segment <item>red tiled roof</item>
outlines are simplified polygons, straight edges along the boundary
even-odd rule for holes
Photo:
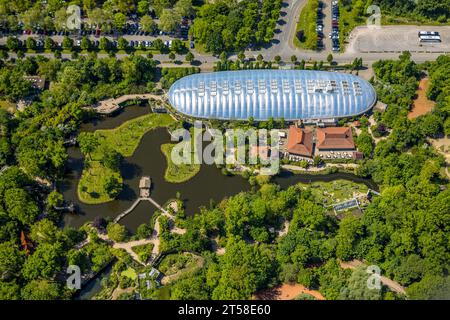
[[[324,149],[338,150],[347,149],[354,149],[355,145],[353,139],[352,132],[350,127],[330,127],[326,128],[317,128],[317,147],[319,150]]]
[[[294,126],[290,126],[288,134],[287,149],[288,152],[294,154],[304,156],[311,157],[313,152],[313,133],[310,131],[306,131],[302,129],[298,128]]]

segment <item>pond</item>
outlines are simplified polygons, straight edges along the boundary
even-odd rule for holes
[[[98,293],[102,290],[102,283],[103,279],[108,279],[112,271],[112,270],[114,263],[111,263],[107,266],[101,271],[82,287],[80,291],[75,294],[75,299],[78,300],[89,300]]]
[[[132,156],[124,160],[120,169],[124,182],[124,188],[116,200],[107,203],[96,205],[89,205],[80,202],[77,195],[77,185],[83,169],[83,158],[79,149],[75,147],[68,148],[68,171],[64,180],[59,187],[64,196],[65,200],[75,203],[77,208],[76,213],[65,215],[64,224],[69,226],[78,227],[97,216],[114,218],[122,212],[129,208],[138,197],[139,193],[138,185],[140,177],[147,175],[151,177],[152,183],[151,197],[161,205],[165,204],[169,200],[175,198],[178,191],[185,203],[186,209],[186,214],[191,215],[198,212],[200,206],[209,206],[212,201],[216,203],[229,196],[251,189],[249,182],[240,176],[226,176],[214,165],[202,165],[199,173],[187,182],[175,184],[169,183],[164,180],[164,174],[166,167],[166,160],[160,149],[161,144],[170,142],[170,136],[165,128],[159,128],[144,135],[138,147]],[[352,174],[338,173],[327,175],[302,175],[283,172],[273,180],[283,188],[301,182],[306,183],[316,181],[330,181],[338,179],[345,179],[366,184],[369,188],[377,188],[370,180],[360,178]],[[145,114],[149,112],[149,107],[126,107],[124,111],[112,117],[107,117],[97,121],[82,125],[81,130],[86,131],[114,128],[125,121]],[[153,205],[144,200],[129,215],[122,219],[121,223],[131,231],[135,231],[140,224],[149,222],[156,209]]]

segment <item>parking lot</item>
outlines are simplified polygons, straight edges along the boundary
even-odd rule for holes
[[[400,52],[406,50],[412,52],[423,52],[450,53],[450,26],[383,26],[377,29],[372,27],[362,26],[364,27],[357,27],[350,35],[348,48],[349,52]],[[442,43],[419,43],[418,31],[435,31],[440,32]]]

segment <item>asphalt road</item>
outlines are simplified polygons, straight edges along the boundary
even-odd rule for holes
[[[424,26],[386,26],[376,32],[363,26],[355,29],[350,36],[344,53],[333,53],[334,61],[341,63],[351,62],[356,58],[362,57],[364,64],[369,65],[381,59],[397,59],[402,50],[411,50],[412,59],[418,62],[422,62],[436,59],[439,55],[450,51],[450,38],[445,35],[439,50],[428,50],[426,46],[416,51],[417,45],[414,39],[409,36],[406,41],[398,41],[405,29],[414,28],[414,33],[417,28],[426,29],[428,28]],[[290,63],[291,55],[296,55],[299,60],[312,61],[326,61],[326,57],[332,51],[329,46],[320,52],[298,49],[293,42],[296,32],[296,25],[302,8],[306,4],[306,0],[284,0],[282,7],[280,18],[277,23],[277,30],[271,43],[260,50],[249,50],[245,52],[247,57],[255,57],[261,53],[265,60],[273,60],[275,56],[280,55],[283,61]],[[193,48],[192,52],[197,60],[201,62],[200,67],[204,70],[212,70],[214,63],[219,59],[209,54],[200,54]],[[169,66],[173,65],[166,54],[155,54],[154,58],[164,66]],[[157,37],[147,36],[124,35],[127,40],[153,40]],[[450,27],[440,27],[432,26],[427,29],[434,30],[440,31],[441,35],[450,34]],[[63,36],[52,36],[54,40],[61,42]],[[22,35],[18,37],[23,40],[30,36],[37,37],[36,35]],[[0,44],[4,44],[7,37],[0,37]],[[177,55],[176,60],[184,61],[184,56]],[[162,41],[169,40],[169,36],[161,36]],[[117,54],[117,58],[122,58],[128,54]],[[327,15],[323,21],[327,22],[332,18]],[[63,54],[64,58],[70,59],[70,54]],[[54,54],[41,54],[52,58]],[[372,33],[377,38],[371,42]],[[236,59],[236,55],[232,55],[231,59]],[[108,55],[99,54],[100,58]],[[325,3],[329,5],[330,1],[326,0]],[[373,43],[373,51],[372,49],[370,43]],[[14,57],[15,53],[10,55]]]

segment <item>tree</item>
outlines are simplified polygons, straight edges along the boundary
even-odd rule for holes
[[[340,299],[347,300],[382,300],[382,293],[381,289],[370,289],[367,284],[368,279],[371,274],[367,273],[365,267],[355,269],[350,277],[347,281],[347,286],[341,291],[340,295]]]
[[[291,58],[291,62],[295,64],[298,60],[296,55],[292,55]]]
[[[239,51],[238,58],[242,63],[244,61],[246,57],[244,52],[242,50],[240,53]]]
[[[446,277],[439,276],[427,275],[421,281],[414,283],[408,287],[407,292],[408,297],[413,300],[446,300],[449,298],[450,286],[450,277],[446,276]]]
[[[192,63],[193,62],[195,57],[194,56],[192,53],[192,52],[189,51],[186,55],[185,58],[186,62]]]
[[[149,15],[144,15],[140,20],[141,27],[144,32],[149,32],[147,33],[153,32],[156,28],[156,24],[153,20]]]
[[[58,207],[62,205],[64,201],[63,195],[57,191],[56,190],[52,190],[47,197],[47,208],[53,208]]]
[[[126,24],[127,18],[122,12],[118,12],[114,14],[114,19],[113,23],[115,28],[120,31],[124,30]]]
[[[36,40],[30,37],[26,39],[26,48],[29,50],[36,50]]]
[[[330,52],[330,54],[328,54],[327,58],[327,62],[331,65],[333,61],[333,56]]]
[[[245,299],[251,296],[253,293],[267,285],[273,275],[275,265],[269,248],[264,245],[259,246],[246,244],[241,240],[230,238],[226,248],[226,252],[223,257],[223,261],[221,273],[217,286],[214,287],[212,294],[212,299]]]
[[[122,242],[126,239],[127,235],[127,232],[125,227],[124,226],[117,223],[109,223],[107,227],[107,231],[108,237],[112,240],[116,242]]]
[[[35,242],[40,244],[43,243],[51,244],[56,242],[61,236],[59,229],[55,226],[53,222],[47,219],[43,219],[32,225],[30,234],[30,238]]]
[[[5,281],[0,281],[0,299],[3,300],[19,300],[20,298],[20,288],[18,284],[14,281],[7,282]]]
[[[122,156],[120,153],[113,149],[108,147],[109,148],[105,148],[102,152],[102,157],[101,161],[104,166],[110,169],[115,171],[119,169],[122,160]]]
[[[0,242],[0,278],[3,282],[19,276],[22,266],[24,262],[24,252],[20,251],[16,244],[9,242]]]
[[[175,5],[174,7],[174,11],[179,15],[182,17],[190,17],[193,13],[194,12],[192,4],[192,0],[178,0]]]
[[[175,30],[179,25],[181,20],[181,15],[180,17],[179,13],[172,9],[164,9],[160,17],[160,23],[159,25],[160,29],[166,32],[171,32]]]
[[[23,287],[22,292],[22,298],[26,300],[56,300],[60,298],[60,288],[58,284],[54,282],[47,280],[32,280]]]
[[[316,166],[316,167],[321,165],[322,163],[323,165],[323,161],[321,157],[317,155],[315,157],[314,155],[313,161],[313,165]]]
[[[81,250],[73,249],[72,249],[67,252],[67,261],[68,265],[75,265],[79,267],[83,272],[88,271],[89,265],[89,258],[85,252]]]
[[[17,188],[13,188],[5,191],[4,196],[5,205],[8,212],[11,218],[19,220],[22,224],[29,225],[35,220],[39,213],[39,209],[37,205],[24,189]]]
[[[84,50],[89,51],[91,47],[91,43],[89,39],[86,36],[81,39],[80,46],[81,50]]]
[[[92,133],[84,132],[82,132],[78,135],[77,140],[79,144],[81,152],[85,155],[91,160],[91,156],[92,154],[100,144],[96,135]]]
[[[62,48],[65,50],[69,50],[70,52],[73,48],[74,44],[73,40],[69,37],[68,36],[64,36],[62,43]]]
[[[336,252],[336,256],[341,259],[345,261],[349,261],[354,257],[356,244],[362,234],[363,230],[362,222],[358,217],[350,216],[346,216],[341,220],[339,230],[336,236],[337,243]]]
[[[170,52],[169,55],[169,59],[171,60],[175,60],[176,57],[174,53],[172,52]]]
[[[13,51],[16,52],[18,51],[20,47],[18,38],[14,37],[8,37],[6,43],[6,47],[7,47],[9,51]]]
[[[368,133],[367,129],[363,129],[363,130],[356,140],[356,143],[359,151],[363,152],[365,157],[370,157],[372,154],[374,147],[374,142],[372,136]]]
[[[99,49],[103,51],[109,51],[110,47],[110,41],[105,37],[101,37],[99,41]]]
[[[118,49],[121,50],[127,50],[129,45],[129,43],[125,38],[121,37],[118,40]]]
[[[105,180],[104,189],[111,199],[112,198],[116,198],[120,193],[122,189],[122,184],[117,177],[111,176],[110,176]]]
[[[280,64],[281,60],[281,57],[278,55],[277,54],[274,58],[274,61],[278,64]]]
[[[56,11],[55,10],[54,19],[54,26],[57,31],[61,31],[62,30],[66,27],[66,23],[68,19],[67,8],[62,7]]]
[[[172,44],[171,49],[177,53],[180,54],[186,51],[186,47],[184,43],[180,40],[178,39],[176,39],[172,41]]]
[[[29,256],[24,265],[22,270],[24,278],[28,280],[31,280],[40,278],[51,279],[61,270],[62,266],[62,259],[63,251],[60,243],[49,244],[51,243],[41,243],[37,248],[35,252],[30,256]]]
[[[53,50],[55,45],[53,40],[51,39],[53,38],[47,37],[46,37],[44,41],[44,48],[47,50]]]
[[[153,46],[154,48],[162,53],[163,53],[163,52],[166,48],[166,47],[163,42],[160,38],[158,38],[153,42]]]
[[[262,54],[258,54],[257,59],[257,61],[262,62],[263,60],[264,59]]]
[[[149,11],[150,5],[148,0],[140,0],[137,5],[137,12],[142,16],[147,15]]]

